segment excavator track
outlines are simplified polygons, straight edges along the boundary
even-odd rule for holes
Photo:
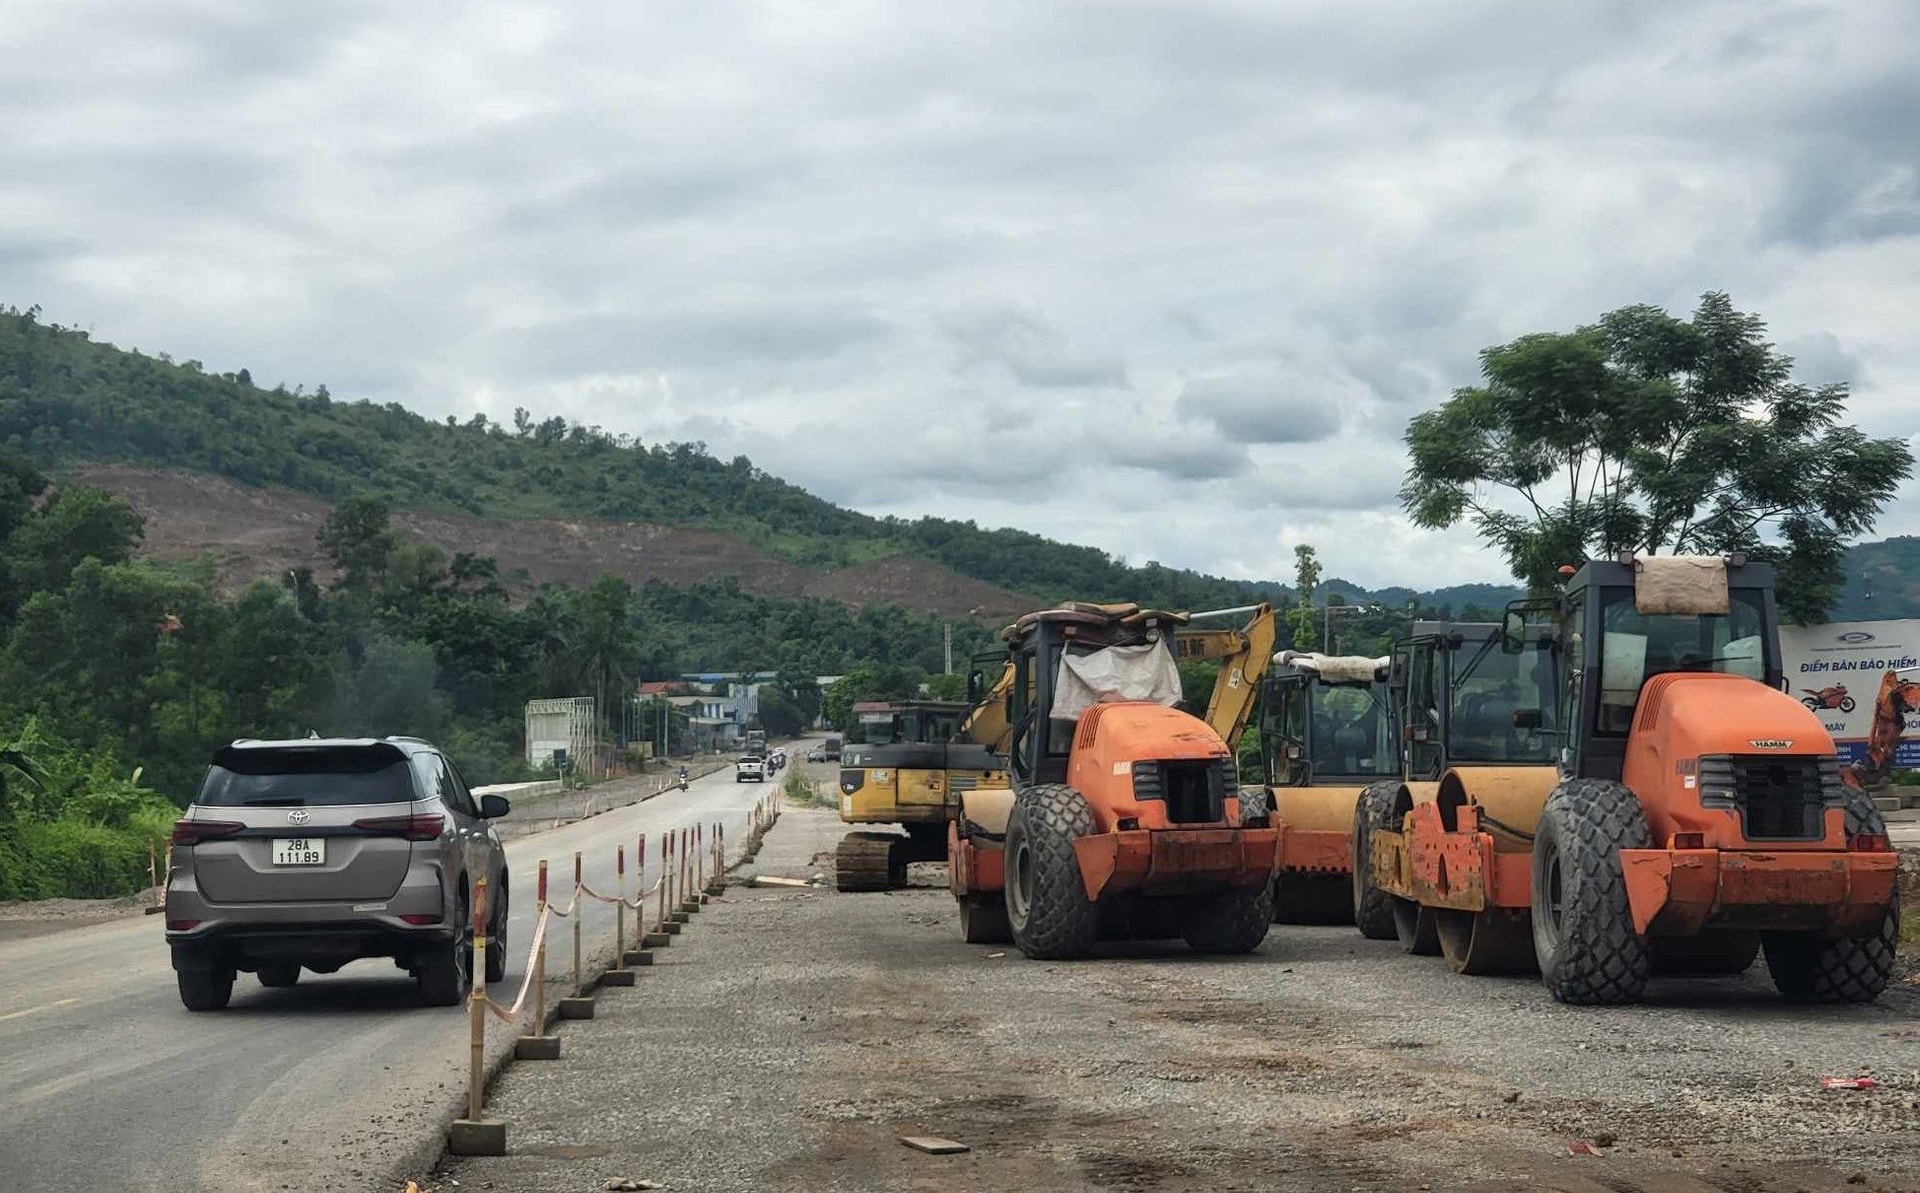
[[[910,839],[900,834],[879,832],[851,832],[842,839],[835,856],[836,889],[843,892],[885,891],[906,886],[906,847],[911,844]]]

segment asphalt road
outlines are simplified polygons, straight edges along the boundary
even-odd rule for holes
[[[14,1193],[91,1188],[131,1190],[382,1189],[382,1178],[433,1144],[450,1109],[464,1102],[468,1026],[464,1010],[422,1007],[408,975],[383,959],[357,962],[328,977],[306,974],[294,989],[270,990],[241,974],[230,1008],[218,1014],[189,1014],[179,1002],[159,917],[143,916],[0,944],[0,1186]],[[615,845],[649,833],[648,883],[658,876],[658,833],[697,822],[722,822],[731,842],[742,839],[749,808],[776,785],[740,784],[725,770],[652,800],[506,844],[514,878],[506,997],[519,988],[532,932],[536,862],[549,858],[556,901],[563,899],[573,851],[583,850],[588,884],[612,891]],[[601,949],[611,948],[613,908],[588,902],[583,931]],[[563,925],[549,952],[549,975],[569,965],[570,940]]]

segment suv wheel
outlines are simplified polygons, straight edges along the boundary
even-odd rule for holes
[[[423,950],[417,960],[415,976],[423,1001],[432,1006],[455,1006],[469,993],[471,978],[472,946],[470,916],[467,896],[463,890],[458,900],[456,923],[463,926],[449,939]]]
[[[225,1008],[229,1003],[236,975],[233,968],[193,968],[176,970],[179,994],[185,1009],[194,1012],[218,1011]]]

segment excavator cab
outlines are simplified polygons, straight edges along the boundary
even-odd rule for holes
[[[985,783],[1004,782],[1004,765],[987,746],[967,735],[979,710],[957,701],[910,700],[859,702],[852,708],[861,740],[844,743],[838,784],[841,820],[855,824],[898,824],[905,832],[858,830],[844,835],[835,855],[836,888],[845,892],[883,890],[905,887],[911,863],[946,859],[947,824],[956,809],[959,794]]]
[[[949,881],[960,904],[963,934],[971,941],[1013,940],[1029,957],[1084,957],[1102,937],[1160,938],[1182,935],[1199,952],[1245,952],[1257,946],[1267,930],[1278,833],[1274,828],[1243,824],[1234,759],[1226,743],[1211,725],[1174,707],[1183,696],[1172,644],[1185,616],[1128,605],[1068,604],[1026,615],[1002,632],[1013,668],[1006,691],[1010,787],[966,792],[949,840]]]

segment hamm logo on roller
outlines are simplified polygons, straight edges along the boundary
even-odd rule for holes
[[[1750,744],[1753,748],[1761,750],[1784,750],[1791,749],[1794,743],[1791,739],[1750,739]]]

